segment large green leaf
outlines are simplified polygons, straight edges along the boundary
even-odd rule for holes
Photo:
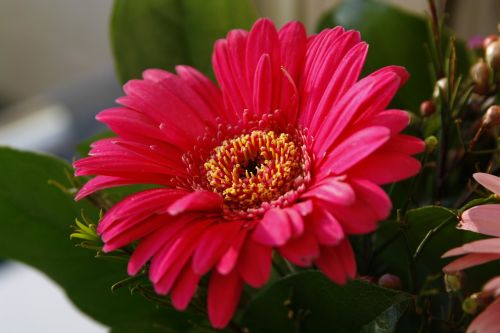
[[[76,203],[71,196],[49,182],[57,182],[67,187],[71,187],[65,173],[72,173],[71,169],[65,162],[49,156],[17,151],[0,147],[0,257],[8,258],[26,263],[42,271],[64,289],[68,296],[79,309],[100,322],[114,328],[119,332],[127,329],[136,328],[135,332],[181,332],[191,330],[201,317],[164,308],[160,309],[139,296],[133,296],[125,289],[112,293],[110,286],[127,275],[125,265],[94,258],[92,251],[76,247],[69,237],[74,219],[80,215],[82,209],[92,218],[97,218],[97,210],[84,203]]]
[[[439,206],[426,206],[408,211],[406,218],[402,227],[393,222],[384,223],[376,234],[376,247],[396,235],[396,240],[383,250],[372,265],[376,269],[370,274],[378,275],[387,272],[401,277],[405,286],[409,288],[410,278],[414,278],[414,286],[417,290],[425,284],[427,278],[442,272],[442,268],[453,259],[443,259],[442,256],[446,251],[482,237],[480,234],[460,230],[456,228],[458,221],[456,214],[447,208]],[[484,265],[466,272],[471,275],[467,282],[469,290],[480,289],[482,285],[497,272],[500,273],[500,266],[494,270],[489,266]],[[414,273],[410,272],[412,263],[414,267]],[[410,273],[415,276],[410,277]]]
[[[114,6],[111,27],[112,46],[118,73],[122,82],[139,77],[145,68],[159,68],[169,70],[173,70],[176,65],[185,64],[194,66],[206,74],[211,74],[211,54],[215,40],[224,37],[230,29],[239,28],[249,28],[256,17],[256,12],[250,0],[125,0],[116,0]]]
[[[364,70],[365,75],[387,65],[400,65],[406,67],[411,76],[409,81],[398,93],[393,102],[395,106],[413,111],[418,111],[421,102],[431,97],[433,86],[430,70],[431,66],[426,47],[428,43],[428,35],[425,17],[418,16],[382,2],[371,0],[350,0],[343,2],[325,15],[319,23],[319,29],[340,25],[348,29],[355,29],[360,31],[363,39],[370,45],[369,51]],[[459,68],[462,72],[468,60],[468,56],[462,43],[456,46],[459,63]]]
[[[390,328],[385,330],[376,330],[380,327],[395,327],[398,320],[409,304],[411,297],[407,294],[387,289],[362,281],[353,281],[344,286],[336,285],[318,271],[305,271],[285,278],[269,286],[254,297],[243,316],[243,326],[248,327],[250,332],[268,333],[283,332],[358,332],[363,328],[363,332],[391,332]]]
[[[456,229],[456,216],[453,211],[437,206],[428,206],[408,211],[403,227],[394,222],[386,222],[377,232],[375,246],[379,246],[394,237],[398,237],[392,243],[381,252],[372,266],[382,271],[371,272],[376,275],[387,272],[401,277],[404,283],[408,288],[409,279],[413,278],[417,279],[416,283],[421,285],[427,276],[439,273],[446,262],[440,257],[443,253],[452,248],[463,244],[464,238],[464,233]],[[421,247],[414,264],[415,269],[418,276],[409,276],[413,256],[426,236],[425,246]]]

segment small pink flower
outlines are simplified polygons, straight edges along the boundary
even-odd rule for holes
[[[269,279],[273,250],[294,264],[303,267],[316,266],[335,282],[344,283],[356,274],[355,258],[347,235],[370,233],[391,211],[391,201],[380,186],[413,176],[420,170],[420,163],[410,155],[421,152],[424,146],[421,140],[400,133],[409,123],[407,112],[385,109],[398,89],[409,77],[402,67],[388,66],[358,80],[368,49],[357,31],[347,31],[339,27],[308,37],[302,24],[293,21],[278,31],[269,19],[260,19],[250,31],[234,30],[214,45],[213,66],[219,87],[192,67],[178,66],[176,74],[154,69],[145,71],[142,80],[130,80],[124,87],[126,95],[116,101],[123,106],[102,111],[97,117],[116,133],[118,137],[94,142],[89,157],[75,162],[76,176],[97,175],[78,192],[77,200],[104,188],[140,183],[157,184],[157,188],[130,195],[107,212],[97,228],[108,252],[137,241],[137,245],[128,265],[129,274],[134,275],[149,262],[149,276],[158,294],[170,294],[173,306],[181,310],[187,307],[202,276],[210,273],[208,288],[208,315],[213,326],[220,328],[227,324],[236,308],[244,283],[256,288],[264,285]]]
[[[491,205],[476,206],[465,211],[462,215],[462,219],[458,228],[496,237],[471,242],[446,252],[442,257],[448,257],[460,255],[465,255],[455,260],[443,268],[444,272],[451,273],[492,261],[500,259],[500,204],[489,204]],[[481,314],[477,316],[468,328],[467,333],[495,333],[499,332],[500,324],[500,300],[498,297],[494,302],[487,307]],[[500,178],[486,173],[477,173],[473,176],[479,183],[497,195],[500,195]],[[483,288],[483,291],[496,297],[500,295],[500,276],[491,279]]]

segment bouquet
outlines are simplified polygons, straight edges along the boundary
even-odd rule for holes
[[[290,22],[279,28],[270,19],[257,17],[250,1],[238,0],[168,2],[116,0],[113,11],[111,37],[118,75],[124,85],[116,107],[104,110],[95,117],[111,130],[81,144],[72,165],[50,156],[1,148],[0,153],[0,256],[26,262],[52,277],[83,312],[110,327],[111,333],[148,332],[500,332],[500,224],[499,131],[500,36],[491,34],[466,47],[445,24],[446,14],[431,0],[427,17],[417,17],[377,1],[347,1],[324,15],[316,33],[308,34],[301,22]]]

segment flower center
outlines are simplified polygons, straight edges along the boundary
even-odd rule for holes
[[[278,135],[272,131],[253,130],[250,134],[244,134],[238,137],[223,141],[221,145],[215,148],[210,158],[204,165],[208,182],[212,190],[222,195],[227,206],[232,210],[244,211],[250,209],[259,207],[264,203],[271,203],[287,192],[294,189],[302,183],[303,169],[303,160],[301,147],[297,145],[288,134],[282,133]]]

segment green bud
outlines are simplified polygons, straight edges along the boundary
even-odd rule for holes
[[[496,40],[488,45],[485,52],[486,61],[489,66],[493,69],[497,71],[497,74],[499,70],[500,72],[500,40]]]
[[[401,280],[398,276],[390,274],[383,274],[378,280],[378,285],[382,286],[382,287],[390,289],[401,290],[402,288]]]
[[[435,103],[431,100],[425,100],[427,101],[423,101],[420,106],[420,113],[422,117],[429,117],[433,114],[435,113],[436,109]]]
[[[462,310],[466,313],[472,315],[474,315],[477,311],[479,307],[478,297],[477,293],[468,297],[463,301],[462,306]]]
[[[439,143],[438,139],[434,136],[430,136],[425,139],[426,149],[428,152],[432,152],[435,150]]]
[[[500,125],[500,106],[496,105],[491,105],[487,110],[484,116],[483,117],[483,125],[491,128]]]
[[[487,93],[489,89],[489,83],[491,72],[490,68],[481,57],[478,62],[471,67],[470,71],[470,75],[474,83],[474,92],[478,93],[478,94],[482,95]]]
[[[437,100],[442,93],[445,100],[447,97],[448,86],[448,82],[447,78],[440,78],[435,84],[433,95],[433,96]]]
[[[462,287],[462,276],[459,274],[445,274],[444,279],[446,290],[449,292],[453,292],[460,291]]]

